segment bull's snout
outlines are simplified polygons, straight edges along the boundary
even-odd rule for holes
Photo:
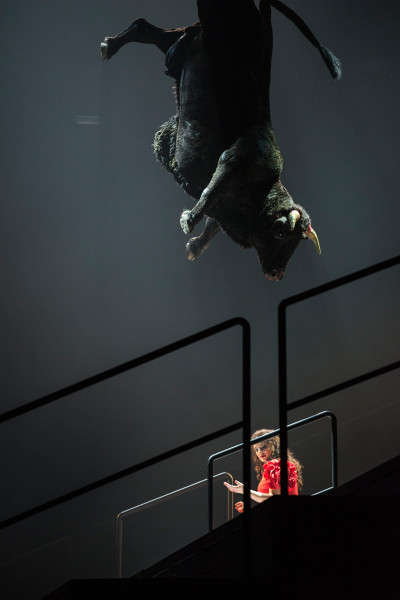
[[[284,272],[283,270],[279,270],[274,268],[269,271],[265,273],[267,278],[270,280],[276,281],[280,281],[283,278]]]

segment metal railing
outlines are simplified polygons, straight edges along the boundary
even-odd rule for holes
[[[195,490],[210,484],[217,479],[229,477],[233,485],[233,478],[231,474],[227,472],[223,472],[213,476],[210,483],[209,477],[164,495],[120,512],[117,516],[116,522],[117,528],[117,574],[120,579],[122,576],[122,557],[123,535],[123,529],[122,525],[123,519],[134,514],[146,509],[151,508],[159,504]],[[233,518],[233,503],[232,496],[227,490],[227,521]]]
[[[243,444],[243,482],[245,488],[243,522],[243,572],[244,576],[251,575],[250,510],[250,439],[251,435],[250,426],[250,373],[251,369],[250,350],[250,325],[245,319],[238,317],[209,328],[123,364],[67,387],[0,415],[0,424],[10,420],[144,364],[233,327],[242,326],[242,420],[231,425],[99,480],[0,522],[0,530],[128,476],[139,471],[242,428]],[[278,350],[279,372],[279,424],[281,456],[287,456],[287,438],[288,430],[287,415],[289,411],[391,371],[400,367],[400,361],[398,361],[293,402],[288,407],[287,400],[286,311],[289,306],[323,293],[400,264],[400,255],[388,260],[291,297],[281,302],[278,308]],[[287,471],[283,470],[284,475],[281,479],[281,495],[288,495]]]
[[[242,332],[242,420],[231,425],[173,449],[94,482],[9,518],[0,523],[0,530],[88,493],[133,474],[141,470],[178,455],[237,430],[242,429],[245,448],[243,459],[243,467],[247,482],[250,483],[250,446],[247,442],[250,438],[250,326],[246,318],[236,317],[182,339],[94,376],[52,393],[39,399],[0,415],[0,424],[47,405],[79,391],[111,378],[173,352],[237,326],[241,326]],[[247,508],[250,509],[250,498],[248,494]]]
[[[244,447],[243,456],[243,472],[244,482],[247,491],[244,495],[244,531],[243,539],[244,549],[250,548],[250,438],[251,406],[250,397],[251,391],[250,326],[247,320],[239,316],[211,327],[120,365],[40,398],[34,401],[0,415],[0,423],[3,423],[66,397],[72,394],[111,378],[195,343],[237,326],[241,326],[242,332],[242,420],[226,427],[125,469],[96,481],[35,507],[0,522],[0,530],[74,499],[161,462],[235,431],[242,429],[242,435]],[[249,574],[251,567],[251,559],[250,552],[244,551],[243,574]]]
[[[331,476],[332,486],[318,492],[312,495],[321,494],[337,487],[338,481],[337,450],[337,419],[333,412],[329,411],[324,411],[288,425],[286,430],[289,431],[326,417],[330,418],[331,424]],[[209,531],[213,530],[213,498],[212,494],[213,464],[215,460],[220,459],[243,449],[243,444],[239,444],[232,447],[211,455],[208,460],[208,498],[209,508],[208,512],[209,516]],[[280,435],[280,428],[258,437],[250,441],[251,446],[267,439]]]
[[[279,416],[281,456],[287,456],[287,412],[337,392],[390,372],[400,367],[400,360],[351,379],[293,402],[288,405],[287,400],[287,360],[286,327],[286,311],[288,307],[295,304],[366,277],[400,264],[400,255],[393,258],[337,279],[307,291],[283,300],[278,307],[278,334],[279,388]],[[288,495],[288,482],[286,469],[281,479],[281,495]]]

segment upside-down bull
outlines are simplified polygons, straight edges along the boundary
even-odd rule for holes
[[[301,239],[311,239],[320,254],[318,237],[304,208],[296,204],[281,182],[282,158],[276,142],[271,120],[269,95],[272,47],[271,6],[288,16],[319,51],[334,78],[341,76],[340,62],[328,49],[321,45],[301,18],[279,0],[261,0],[258,9],[252,0],[197,0],[199,21],[187,27],[172,29],[161,29],[140,18],[116,36],[106,37],[101,46],[102,59],[110,59],[125,43],[134,42],[154,44],[165,54],[166,73],[175,79],[177,113],[166,122],[155,135],[154,147],[157,158],[187,193],[197,201],[193,208],[182,213],[180,221],[183,230],[187,235],[206,216],[204,231],[186,243],[186,253],[190,260],[197,258],[206,250],[214,236],[221,230],[242,247],[256,249],[263,271],[269,279],[277,281],[282,278],[288,262]]]

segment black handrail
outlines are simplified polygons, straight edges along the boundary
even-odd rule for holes
[[[380,368],[371,371],[338,384],[312,394],[296,401],[290,403],[290,411],[303,406],[314,401],[333,394],[353,386],[390,372],[400,367],[400,361],[395,361],[395,362]]]
[[[3,529],[19,522],[74,499],[78,497],[133,474],[139,471],[152,466],[163,460],[166,460],[200,445],[206,443],[237,430],[242,426],[241,421],[230,426],[198,439],[192,442],[183,445],[147,460],[103,478],[80,488],[16,515],[0,522],[0,529]]]
[[[243,469],[247,482],[248,490],[250,486],[250,434],[250,325],[246,319],[238,317],[229,320],[173,343],[116,367],[108,370],[13,410],[7,412],[0,416],[0,422],[4,422],[36,409],[119,374],[139,366],[189,345],[226,330],[239,325],[242,329],[242,420],[229,426],[185,444],[128,468],[101,479],[64,495],[7,519],[0,523],[0,529],[3,529],[42,512],[83,495],[134,473],[220,437],[242,428],[244,448]],[[247,522],[245,529],[244,543],[249,545],[250,527],[249,513],[250,509],[250,496],[248,492],[247,506]],[[250,568],[250,558],[245,558],[244,572]]]
[[[54,402],[62,398],[109,379],[130,370],[204,339],[237,325],[241,325],[244,329],[249,326],[248,322],[240,316],[226,321],[189,336],[129,361],[83,380],[46,395],[26,404],[6,412],[0,415],[0,423],[10,420]]]
[[[338,483],[337,448],[337,419],[333,412],[326,410],[291,424],[287,425],[287,431],[291,430],[310,423],[325,417],[329,417],[331,421],[331,472],[332,486],[323,491],[327,491],[337,487]],[[213,470],[213,464],[215,460],[225,457],[242,449],[244,444],[237,444],[237,445],[214,454],[209,457],[207,466],[208,480],[208,502],[209,506],[208,510],[209,518],[209,531],[213,530],[213,496],[212,492]],[[250,441],[250,446],[261,441],[280,435],[280,428],[269,433],[264,434]]]
[[[286,311],[287,307],[371,275],[400,264],[400,255],[379,263],[311,289],[283,300],[278,306],[278,350],[279,372],[279,414],[281,457],[287,456],[288,443],[287,434],[287,412],[321,398],[325,396],[355,385],[388,372],[400,366],[400,361],[396,362],[347,381],[287,405],[287,369],[286,324]],[[288,482],[286,469],[281,478],[281,495],[288,495]]]

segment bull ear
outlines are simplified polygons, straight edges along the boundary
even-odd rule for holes
[[[311,240],[314,244],[317,250],[318,254],[321,254],[321,250],[318,238],[316,232],[312,229],[311,224],[308,229],[305,233],[305,236]]]
[[[288,216],[288,219],[290,226],[291,231],[293,231],[295,227],[296,223],[300,218],[301,217],[300,212],[294,209],[294,210],[291,211]]]

